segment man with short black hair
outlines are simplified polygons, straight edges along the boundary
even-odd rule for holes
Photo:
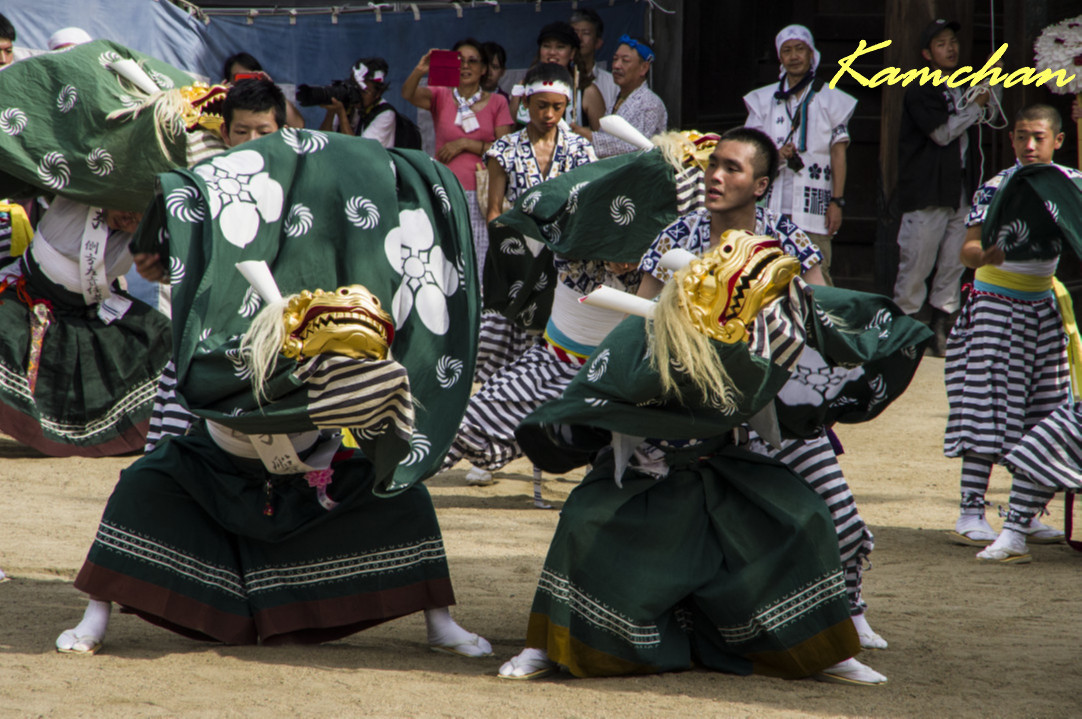
[[[588,8],[579,8],[572,13],[569,23],[574,29],[580,40],[579,57],[585,70],[593,74],[594,82],[602,97],[605,108],[612,107],[618,97],[619,89],[614,80],[611,72],[603,69],[596,64],[596,54],[603,44],[604,24],[597,12]]]
[[[13,44],[16,39],[16,30],[9,20],[2,14],[0,14],[0,68],[10,65],[14,60],[14,55]]]
[[[662,232],[639,263],[644,275],[638,294],[649,299],[655,297],[671,274],[660,267],[660,258],[667,251],[678,246],[696,254],[701,254],[716,245],[724,231],[734,229],[744,230],[754,234],[776,236],[787,252],[801,260],[805,280],[821,285],[822,277],[818,267],[822,255],[808,236],[785,215],[779,215],[756,203],[769,192],[778,162],[778,152],[770,138],[758,130],[742,127],[731,129],[722,135],[709,159],[705,175],[706,198],[704,207],[680,217]]]
[[[232,86],[223,102],[222,113],[224,121],[219,130],[226,147],[233,147],[277,131],[285,126],[286,101],[280,88],[268,79],[244,79]],[[146,451],[150,451],[165,437],[185,434],[194,418],[176,399],[176,367],[171,359],[163,371],[156,395],[146,439]],[[136,268],[142,277],[153,282],[161,282],[167,280],[167,271],[158,253],[135,253],[133,257]]]
[[[779,161],[779,152],[771,138],[755,128],[741,127],[723,133],[710,158],[705,174],[705,207],[680,217],[662,232],[642,258],[640,267],[644,272],[638,295],[649,298],[656,297],[673,274],[660,265],[662,255],[677,246],[699,256],[717,245],[726,230],[738,230],[775,237],[787,253],[800,259],[804,281],[815,284],[824,284],[819,265],[823,257],[816,245],[787,215],[777,215],[771,209],[757,205],[758,199],[767,195]],[[872,629],[865,617],[866,604],[862,597],[862,574],[864,565],[874,545],[872,534],[860,516],[856,503],[839,464],[831,441],[825,431],[809,439],[784,439],[776,449],[759,440],[752,442],[752,451],[769,456],[786,464],[825,499],[834,521],[845,574],[851,616],[864,648],[886,648],[887,642]],[[803,384],[795,377],[790,383]]]
[[[246,79],[238,82],[230,89],[223,103],[223,124],[220,130],[223,140],[228,147],[234,147],[245,142],[277,131],[285,126],[286,114],[286,101],[281,89],[274,83],[265,79]]]
[[[971,129],[979,121],[990,95],[982,92],[972,103],[963,106],[961,89],[930,84],[913,84],[906,89],[898,144],[899,158],[898,191],[899,210],[903,213],[898,235],[900,258],[893,299],[905,313],[913,315],[919,312],[927,299],[932,311],[931,326],[935,334],[931,351],[935,356],[944,357],[953,314],[960,308],[960,278],[964,269],[959,256],[965,236],[965,223],[979,170],[976,135]],[[959,66],[958,22],[939,19],[929,24],[921,34],[921,55],[931,68],[946,75]],[[932,277],[930,294],[926,287],[928,276]]]
[[[1026,543],[1059,543],[1065,534],[1040,522],[1041,503],[1034,498],[1024,503],[1015,492],[1003,526],[1009,530],[1000,542],[985,516],[986,496],[994,464],[1033,470],[1048,475],[1056,464],[1068,480],[1067,465],[1043,441],[1026,440],[1029,457],[1022,461],[1015,452],[1037,423],[1065,407],[1071,396],[1068,331],[1074,331],[1074,322],[1063,322],[1053,276],[1064,247],[1079,247],[1082,172],[1053,162],[1054,153],[1065,142],[1060,115],[1053,107],[1041,104],[1024,108],[1016,115],[1011,137],[1016,162],[984,183],[975,193],[960,261],[975,270],[974,282],[956,326],[947,343],[945,375],[949,411],[944,443],[944,455],[962,458],[959,516],[951,535],[956,543],[974,547],[997,543],[978,558],[1019,563],[1026,556]]]

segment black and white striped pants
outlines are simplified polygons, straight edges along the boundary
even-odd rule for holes
[[[1004,459],[1004,464],[1011,470],[1013,478],[1008,511],[1003,527],[1020,530],[1028,526],[1032,518],[1041,513],[1056,491],[1082,492],[1082,402],[1062,406],[1035,426]]]
[[[560,397],[578,371],[578,366],[557,359],[545,344],[530,347],[516,360],[486,381],[470,400],[455,439],[442,466],[447,469],[464,458],[476,466],[492,471],[502,467],[523,454],[514,436],[514,430],[522,420],[545,402]]]
[[[974,292],[967,302],[948,340],[945,373],[949,412],[944,444],[944,454],[952,458],[975,452],[999,462],[1019,442],[1028,430],[1067,401],[1069,382],[1065,337],[1061,317],[1054,299],[1022,301],[983,292]]]
[[[539,342],[539,336],[529,333],[495,310],[485,310],[482,315],[479,333],[474,381],[484,383],[495,374],[522,356],[526,350]]]
[[[783,440],[781,449],[775,449],[757,437],[750,446],[750,450],[773,458],[787,465],[807,482],[826,503],[834,521],[845,578],[851,613],[855,615],[863,613],[866,605],[862,598],[862,575],[868,556],[874,547],[874,537],[860,515],[852,492],[846,481],[829,438],[824,434],[810,440]]]
[[[163,438],[184,435],[196,417],[177,401],[176,395],[177,379],[175,361],[170,360],[166,365],[160,378],[153,407],[144,451],[149,453]]]

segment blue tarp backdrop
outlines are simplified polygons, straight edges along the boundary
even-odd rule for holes
[[[428,48],[448,48],[456,41],[466,37],[499,42],[507,50],[509,68],[527,68],[535,56],[537,33],[545,23],[570,18],[572,2],[501,4],[498,12],[491,6],[464,8],[460,19],[454,9],[421,9],[418,21],[411,12],[383,12],[380,23],[372,13],[339,14],[334,24],[331,15],[298,15],[292,25],[288,16],[260,15],[249,24],[246,17],[212,16],[208,25],[169,2],[154,0],[0,0],[0,10],[15,26],[18,36],[15,46],[45,50],[48,38],[56,29],[78,25],[95,38],[109,39],[216,81],[221,79],[223,59],[236,52],[246,51],[258,58],[277,83],[322,85],[346,77],[353,62],[361,56],[382,56],[389,62],[391,86],[385,98],[415,118],[415,112],[399,97],[398,88]],[[639,0],[579,0],[577,7],[597,9],[605,24],[605,42],[599,57],[608,60],[620,34],[642,35],[644,6]],[[324,112],[318,109],[304,113],[308,124],[318,124]],[[253,1],[252,7],[272,5]]]

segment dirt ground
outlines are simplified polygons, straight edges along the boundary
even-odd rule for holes
[[[422,617],[414,615],[328,645],[300,647],[230,647],[194,642],[115,611],[104,649],[96,657],[60,655],[52,647],[58,632],[77,623],[86,601],[72,586],[118,472],[132,459],[53,459],[34,456],[11,442],[1,443],[0,565],[13,579],[0,585],[0,717],[332,716],[401,717],[836,717],[1062,717],[1082,715],[1082,621],[1078,620],[1082,555],[1064,546],[1033,547],[1034,563],[1023,566],[979,565],[972,549],[951,545],[942,531],[955,521],[959,463],[942,457],[941,442],[946,415],[942,360],[927,358],[909,391],[876,422],[837,430],[847,450],[841,461],[878,546],[864,584],[871,625],[891,643],[888,650],[864,652],[860,658],[890,677],[885,687],[863,688],[692,671],[647,677],[577,680],[566,676],[529,683],[497,680],[498,665],[521,648],[534,587],[558,512],[533,509],[529,464],[513,463],[492,488],[466,488],[457,470],[429,481],[443,530],[459,605],[452,611],[460,624],[491,639],[497,656],[471,661],[428,652]],[[547,479],[543,492],[557,507],[582,475]],[[989,498],[1006,505],[1009,476],[997,469]],[[1049,523],[1062,526],[1062,500],[1056,498]]]

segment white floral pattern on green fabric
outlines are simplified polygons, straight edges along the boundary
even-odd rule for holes
[[[322,150],[328,143],[328,136],[320,131],[286,128],[281,131],[282,137],[286,144],[294,150],[298,155],[309,154]]]
[[[532,213],[537,204],[541,198],[541,191],[533,191],[523,198],[521,205],[522,211],[528,214]]]
[[[401,328],[414,309],[426,328],[435,335],[443,335],[449,330],[450,320],[446,299],[458,290],[461,280],[457,269],[436,243],[433,228],[426,213],[421,209],[404,210],[399,213],[399,226],[389,232],[385,240],[385,252],[389,263],[402,280],[392,300],[392,313],[395,318],[397,328]]]
[[[284,222],[285,226],[285,233],[288,237],[293,238],[299,237],[305,235],[311,229],[314,219],[313,213],[308,207],[301,203],[296,203],[291,208],[288,213]]]
[[[781,402],[788,406],[806,405],[816,407],[832,402],[842,391],[847,383],[860,380],[866,373],[863,367],[847,369],[842,367],[829,365],[819,352],[806,346],[789,380],[777,395]]]
[[[254,287],[249,287],[246,292],[242,302],[241,306],[238,310],[238,315],[248,318],[254,317],[258,312],[262,304],[262,299]]]
[[[590,183],[588,182],[581,182],[574,185],[569,192],[566,209],[569,214],[575,214],[578,208],[578,200],[580,192]]]
[[[12,136],[17,136],[26,128],[28,121],[28,116],[25,112],[18,108],[9,108],[0,113],[0,130],[6,134]]]
[[[68,84],[61,88],[57,98],[57,106],[62,115],[69,112],[75,107],[78,97],[77,89],[72,85]]]
[[[516,255],[525,255],[525,248],[521,240],[516,237],[510,237],[502,240],[500,247],[500,251],[505,254]]]
[[[444,388],[449,388],[455,384],[459,379],[462,373],[463,367],[463,362],[448,355],[443,355],[437,363],[436,368],[436,374],[439,385]]]
[[[410,450],[408,456],[399,463],[404,466],[411,466],[420,463],[429,453],[431,449],[431,443],[427,436],[415,430],[410,440]]]
[[[105,52],[100,54],[98,58],[99,64],[104,68],[108,68],[111,63],[121,60],[121,56],[113,50],[108,50]]]
[[[205,215],[199,191],[194,186],[181,186],[171,191],[165,198],[165,205],[168,213],[174,217],[186,223],[192,223],[201,222]]]
[[[445,215],[450,214],[452,208],[450,200],[445,188],[441,185],[435,183],[432,187],[433,192],[439,199],[441,208]]]
[[[92,173],[100,177],[105,177],[112,173],[114,169],[114,161],[112,155],[103,148],[100,147],[93,150],[87,155],[86,164]]]
[[[615,198],[610,205],[610,215],[614,222],[621,226],[625,227],[629,225],[634,221],[636,210],[634,203],[629,197],[621,195]]]
[[[378,225],[380,218],[380,213],[378,208],[374,202],[362,196],[354,196],[347,201],[345,210],[347,218],[351,224],[362,229],[367,230],[373,229]]]
[[[37,173],[40,180],[47,186],[55,190],[60,190],[69,184],[71,172],[67,161],[61,153],[53,151],[46,154],[38,164]]]
[[[264,170],[264,159],[258,152],[242,150],[217,156],[193,169],[206,183],[206,195],[212,218],[218,219],[224,238],[236,247],[244,248],[257,236],[261,221],[274,222],[280,218],[283,205],[283,187]]]
[[[171,257],[169,263],[169,278],[170,284],[174,286],[179,284],[185,279],[185,266],[179,258],[175,257]]]
[[[592,382],[596,382],[604,375],[607,370],[610,353],[610,349],[605,349],[592,361],[588,370],[587,378]]]

